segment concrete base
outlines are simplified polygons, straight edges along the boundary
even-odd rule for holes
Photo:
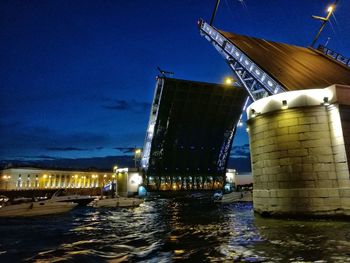
[[[337,217],[350,216],[350,188],[346,189],[324,188],[305,188],[303,189],[284,189],[262,190],[254,190],[254,211],[262,215],[277,216],[308,217]]]

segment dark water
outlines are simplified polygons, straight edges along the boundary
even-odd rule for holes
[[[17,262],[21,261],[36,262],[172,262],[176,261],[199,262],[343,262],[350,262],[350,222],[340,221],[299,221],[267,219],[254,216],[251,203],[239,203],[222,206],[178,202],[170,200],[159,200],[144,203],[140,207],[131,209],[96,209],[85,207],[76,209],[66,215],[28,219],[0,220],[0,262]]]

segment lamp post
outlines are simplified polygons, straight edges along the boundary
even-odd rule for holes
[[[326,24],[329,20],[330,17],[334,11],[335,8],[339,0],[336,0],[333,4],[328,7],[327,11],[328,13],[326,17],[314,16],[312,16],[312,18],[317,19],[323,21],[320,28],[313,41],[311,45],[311,47],[313,47],[318,39]]]
[[[218,9],[220,2],[220,0],[217,0],[215,6],[215,8],[214,8],[210,22],[211,27],[213,23]]]
[[[135,168],[137,168],[137,160],[140,159],[142,151],[141,149],[135,149],[134,155],[135,153],[134,158],[135,164]]]

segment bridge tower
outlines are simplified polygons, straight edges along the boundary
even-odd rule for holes
[[[246,89],[253,103],[247,108],[250,147],[254,188],[253,199],[255,211],[262,214],[285,215],[339,216],[350,215],[350,176],[349,172],[350,152],[350,76],[350,59],[321,46],[317,49],[301,47],[239,35],[219,30],[200,19],[199,24],[200,32],[224,58],[240,85]]]

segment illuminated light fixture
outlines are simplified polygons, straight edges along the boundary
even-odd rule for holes
[[[238,124],[239,127],[242,127],[243,126],[243,122],[241,121],[239,121]]]
[[[332,12],[334,8],[333,5],[330,5],[327,10],[328,13]]]
[[[228,77],[226,78],[225,79],[225,84],[230,85],[233,83],[233,79]]]
[[[142,182],[142,177],[140,175],[136,174],[135,174],[131,176],[130,181],[132,184],[140,185]]]
[[[251,116],[252,118],[256,117],[256,111],[253,109],[251,109]]]
[[[135,154],[141,154],[141,149],[136,149],[135,152]]]
[[[324,97],[323,100],[323,105],[326,106],[330,105],[328,97]]]
[[[282,103],[282,109],[287,109],[288,107],[287,100],[283,100]]]
[[[271,88],[273,85],[272,81],[268,80],[267,83]]]
[[[247,127],[246,130],[246,132],[249,132],[249,127]]]

